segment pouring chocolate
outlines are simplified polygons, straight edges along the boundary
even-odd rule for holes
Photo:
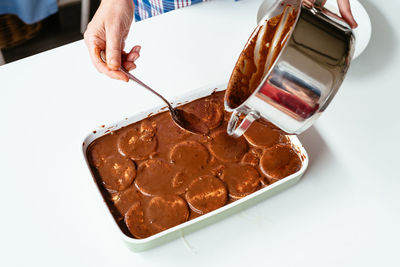
[[[293,134],[298,134],[310,127],[326,108],[334,97],[340,86],[348,69],[354,50],[355,39],[350,26],[322,6],[315,5],[311,7],[303,6],[301,0],[277,0],[253,32],[246,44],[235,66],[229,81],[224,101],[226,110],[232,113],[227,130],[228,134],[235,136],[241,136],[250,126],[254,120],[263,119],[272,123],[285,132]]]

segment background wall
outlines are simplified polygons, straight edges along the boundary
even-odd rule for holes
[[[7,63],[39,53],[57,47],[82,39],[83,37],[80,31],[81,15],[81,2],[78,0],[59,0],[59,12],[46,18],[40,22],[40,29],[33,38],[18,45],[1,49],[6,64]],[[101,0],[90,0],[90,12],[89,19],[93,16]],[[8,32],[7,34],[12,34],[12,32]],[[3,35],[3,38],[8,37]]]

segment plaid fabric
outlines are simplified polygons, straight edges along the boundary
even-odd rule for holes
[[[205,2],[209,0],[134,0],[135,8],[135,20],[138,21],[148,18],[180,8],[182,8],[194,4],[201,2]]]

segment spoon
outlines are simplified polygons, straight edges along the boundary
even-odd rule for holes
[[[171,115],[173,121],[177,125],[184,130],[188,131],[194,134],[206,135],[209,133],[209,129],[207,125],[198,117],[191,113],[185,111],[181,109],[175,108],[171,105],[169,101],[167,100],[161,95],[150,87],[141,81],[130,73],[122,66],[119,69],[129,77],[129,79],[135,82],[151,92],[156,95],[160,98],[166,103]],[[106,63],[106,59],[104,51],[100,51],[100,56],[103,62]]]

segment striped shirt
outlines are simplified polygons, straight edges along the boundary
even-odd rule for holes
[[[135,8],[135,20],[138,21],[145,19],[164,13],[194,4],[209,1],[207,0],[134,0]]]

